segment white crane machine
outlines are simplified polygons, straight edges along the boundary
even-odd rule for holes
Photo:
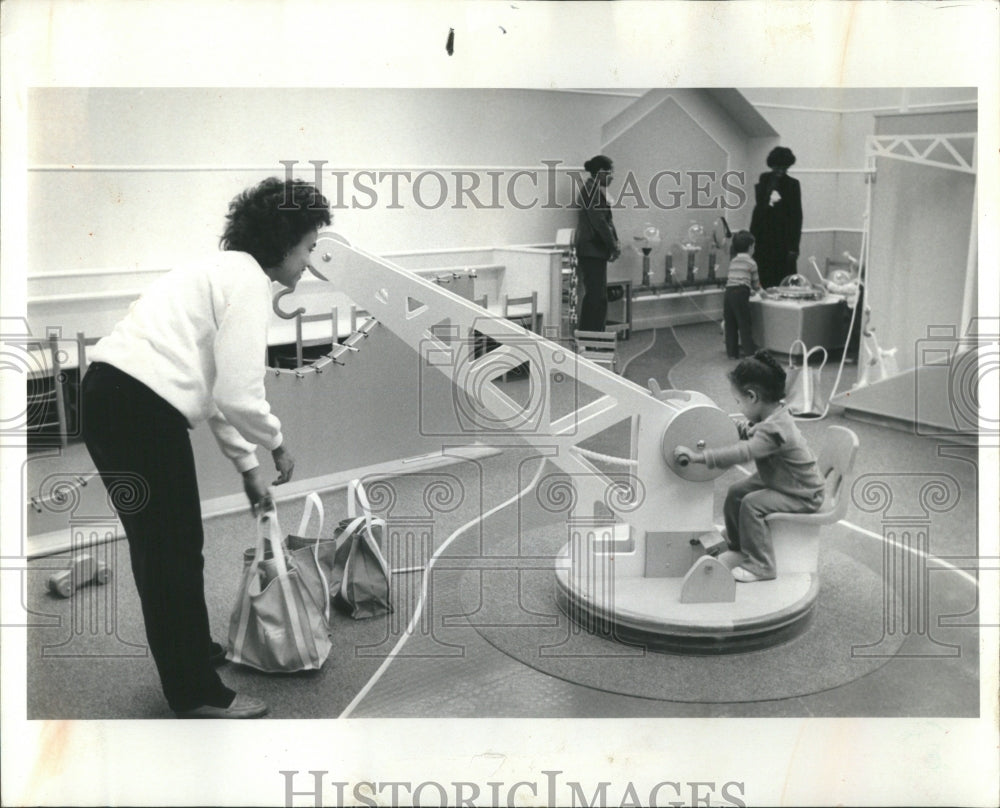
[[[650,391],[576,355],[570,348],[525,329],[389,261],[353,246],[337,233],[321,232],[311,259],[316,275],[332,284],[419,354],[420,362],[448,377],[472,427],[492,436],[503,432],[540,448],[574,488],[565,545],[554,566],[560,605],[579,623],[625,641],[645,643],[666,650],[714,652],[773,644],[806,626],[818,589],[815,572],[784,574],[778,580],[737,587],[725,563],[709,553],[725,543],[713,524],[714,479],[724,472],[674,458],[677,445],[712,447],[730,444],[738,438],[734,422],[705,395],[692,391],[662,390],[652,381]],[[625,420],[630,428],[629,454],[608,455],[582,445]],[[494,381],[528,364],[528,393],[515,398]],[[555,411],[554,379],[571,382],[574,391],[587,391]]]

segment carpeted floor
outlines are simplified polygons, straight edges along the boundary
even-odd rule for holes
[[[129,568],[127,542],[116,542],[92,549],[115,573],[107,586],[86,586],[67,600],[48,593],[45,582],[51,573],[68,565],[68,556],[54,556],[32,562],[25,578],[26,608],[36,622],[28,631],[28,683],[27,713],[30,718],[150,718],[171,716],[160,692],[154,665],[147,654],[138,599]],[[254,693],[268,701],[274,716],[286,718],[336,717],[372,674],[407,627],[423,581],[422,572],[397,574],[393,579],[394,614],[360,621],[334,611],[330,624],[335,648],[321,671],[284,676],[268,675],[229,663],[221,670],[224,681],[232,688]],[[389,520],[391,533],[415,526],[431,533],[426,548],[390,541],[389,563],[396,569],[424,564],[432,550],[451,532],[515,493],[521,464],[534,452],[512,449],[505,454],[424,474],[411,474],[371,485],[372,506]],[[216,640],[224,643],[237,593],[244,550],[255,543],[255,523],[246,513],[212,519],[206,523],[205,562],[206,600]],[[347,513],[343,491],[322,497],[329,527]],[[298,527],[301,504],[279,506],[279,519],[286,534]]]
[[[783,699],[831,689],[868,674],[887,663],[889,657],[871,658],[853,656],[850,649],[877,639],[878,618],[883,606],[879,576],[872,570],[835,551],[824,553],[819,574],[822,586],[809,629],[780,647],[727,655],[703,656],[656,653],[640,647],[627,646],[584,631],[569,621],[557,606],[554,581],[550,570],[501,570],[468,572],[461,582],[461,599],[470,613],[476,612],[470,621],[485,639],[501,651],[542,672],[575,683],[628,695],[682,702],[719,703]],[[556,552],[565,538],[554,530],[531,537],[535,542],[548,544]],[[890,655],[902,645],[903,636],[895,636],[885,651]]]

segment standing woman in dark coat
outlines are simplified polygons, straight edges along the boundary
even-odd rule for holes
[[[756,245],[753,257],[758,266],[761,287],[768,288],[778,285],[783,278],[796,272],[796,264],[799,253],[803,218],[800,185],[797,180],[788,176],[787,171],[797,160],[790,149],[779,146],[773,149],[767,157],[767,164],[771,171],[763,173],[755,187],[755,204],[750,227]]]
[[[575,240],[577,256],[577,274],[584,287],[578,318],[577,330],[604,332],[607,312],[607,263],[615,261],[620,255],[620,245],[612,220],[611,211],[604,191],[613,178],[613,162],[608,156],[598,155],[587,161],[584,166],[590,175],[581,189],[578,200],[579,212]]]

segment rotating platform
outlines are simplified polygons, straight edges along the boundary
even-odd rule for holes
[[[818,574],[809,572],[787,573],[774,580],[735,585],[735,600],[731,602],[681,603],[682,577],[647,577],[630,570],[629,553],[594,556],[586,570],[573,569],[568,543],[562,549],[555,562],[557,603],[569,618],[587,630],[621,642],[643,646],[655,651],[695,654],[721,654],[755,650],[781,644],[803,632],[809,626],[819,591]]]

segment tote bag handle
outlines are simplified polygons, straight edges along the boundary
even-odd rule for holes
[[[809,350],[801,339],[797,339],[791,343],[789,351],[789,369],[797,369],[793,361],[793,356],[796,351],[796,346],[800,346],[802,355],[802,368],[808,369],[809,365],[809,358],[818,351],[821,351],[823,355],[823,360],[819,367],[821,370],[825,365],[828,358],[828,354],[826,349],[823,345],[818,345]]]
[[[288,573],[288,566],[276,511],[269,511],[258,515],[258,555],[255,559],[255,566],[263,557],[264,525],[266,521],[268,532],[268,540],[271,545],[278,580],[287,606],[293,636],[300,659],[300,663],[304,666],[308,664],[309,656],[304,636],[302,632],[302,623]]]
[[[348,488],[348,518],[352,520],[349,527],[341,534],[345,537],[357,530],[358,522],[363,520],[366,528],[363,534],[363,540],[370,546],[380,566],[388,579],[391,574],[388,564],[374,536],[373,525],[377,524],[382,526],[383,541],[388,540],[385,520],[373,518],[370,503],[359,478],[350,481]],[[350,566],[350,556],[345,569],[345,578],[347,574],[347,566]],[[362,511],[361,515],[356,514],[358,505]]]
[[[316,492],[311,492],[306,497],[302,516],[298,530],[297,535],[304,538],[307,530],[314,510],[316,511],[319,520],[319,524],[316,534],[318,538],[322,533],[324,522],[324,509],[321,500]]]
[[[371,507],[365,491],[359,479],[350,480],[348,487],[348,518],[353,519],[358,515],[357,511],[359,504],[367,526],[370,528],[372,521],[372,516]]]
[[[314,509],[318,516],[319,524],[316,534],[316,538],[313,544],[313,553],[317,571],[325,589],[328,584],[327,579],[319,560],[319,550],[324,521],[324,511],[321,499],[316,492],[311,492],[306,496],[304,507],[297,534],[300,538],[306,538],[306,531],[309,525]],[[325,616],[329,619],[329,603],[324,610]]]

